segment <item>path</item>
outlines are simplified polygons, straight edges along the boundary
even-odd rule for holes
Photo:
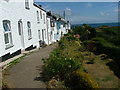
[[[57,47],[57,44],[53,44],[53,45],[48,46],[37,51],[36,51],[33,53],[29,55],[28,55],[22,60],[11,68],[7,70],[8,75],[6,77],[5,75],[5,79],[7,80],[8,85],[12,88],[46,88],[46,86],[44,82],[43,83],[43,78],[41,76],[42,69],[43,63],[42,58],[48,58],[51,51]]]

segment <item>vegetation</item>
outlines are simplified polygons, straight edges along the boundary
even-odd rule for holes
[[[92,89],[96,89],[100,87],[98,85],[94,80],[89,74],[84,72],[85,71],[77,70],[75,71],[74,71],[66,81],[70,88],[71,87],[73,89],[84,88],[84,90]]]
[[[83,64],[86,61],[84,60],[88,60],[88,63],[86,64],[93,64],[97,61],[95,60],[107,60],[108,58],[112,58],[114,61],[115,65],[118,67],[116,64],[119,63],[120,63],[119,58],[120,58],[119,54],[120,50],[120,32],[118,28],[120,28],[120,27],[113,27],[103,26],[95,28],[85,24],[82,25],[84,26],[78,26],[74,27],[72,31],[69,31],[69,33],[59,41],[59,45],[58,48],[53,51],[48,59],[44,59],[45,64],[43,68],[43,73],[47,82],[51,80],[55,82],[58,80],[62,81],[67,88],[72,89],[83,88],[87,90],[90,89],[95,89],[100,87],[96,81],[91,76],[84,67]],[[103,81],[110,81],[112,80],[111,77],[106,75],[103,80],[97,77],[96,78],[96,79],[98,82]],[[96,62],[99,63],[98,65],[102,63]],[[95,56],[96,53],[96,58]],[[101,65],[104,66],[106,65]]]
[[[82,27],[78,26],[77,26],[73,28],[73,31],[76,35],[76,33],[80,34],[81,38],[80,36],[80,40],[82,40],[87,50],[88,50],[95,53],[95,54],[100,55],[98,54],[103,54],[103,53],[107,55],[109,57],[107,58],[112,58],[114,60],[113,63],[110,63],[108,64],[110,67],[119,78],[120,78],[119,75],[120,75],[119,71],[120,67],[120,54],[119,56],[120,50],[120,27],[116,27],[102,26],[95,28],[94,29],[88,25],[84,24],[86,25],[80,26]],[[89,32],[89,33],[85,35],[85,34],[88,30]],[[88,38],[83,38],[86,37]],[[91,36],[93,37],[90,37]]]
[[[86,89],[93,88],[98,87],[98,85],[92,78],[91,80],[91,76],[88,75],[89,74],[84,71],[87,71],[83,68],[82,64],[84,59],[84,57],[81,53],[80,51],[83,50],[83,49],[80,43],[81,43],[79,39],[75,37],[72,36],[71,31],[70,33],[60,40],[58,48],[52,52],[52,55],[51,53],[50,58],[44,60],[45,64],[43,68],[43,73],[47,81],[51,80],[53,78],[57,79],[60,78],[58,79],[65,82],[63,83],[67,86],[66,87],[73,89],[79,88],[83,88],[85,87]],[[75,74],[74,71],[75,72],[79,71],[78,70],[83,73],[79,73],[78,77],[82,79],[83,80],[85,81],[78,81],[78,84],[77,82],[76,85],[81,87],[71,87],[70,83],[71,84],[75,84],[75,83],[76,82],[71,81],[73,77],[70,77],[74,75],[72,74],[74,73],[77,77],[77,73]],[[95,87],[91,84],[93,84],[96,83]],[[86,77],[88,77],[87,79],[86,81]],[[82,76],[86,75],[85,77]],[[93,82],[88,82],[91,81]]]

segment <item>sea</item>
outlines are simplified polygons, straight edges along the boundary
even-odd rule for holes
[[[120,23],[93,23],[95,24],[91,23],[93,24],[87,24],[90,25],[92,27],[96,27],[94,28],[105,25],[106,26],[120,26]],[[77,26],[82,26],[84,24],[73,24],[72,27]]]

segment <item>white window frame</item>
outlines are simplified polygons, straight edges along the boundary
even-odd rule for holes
[[[47,38],[47,34],[46,29],[44,29],[45,33],[45,40]]]
[[[40,11],[40,16],[42,20],[42,11]]]
[[[5,49],[7,49],[13,46],[12,37],[11,24],[9,20],[3,20],[3,24],[4,32],[4,37],[5,45]],[[6,34],[7,36],[6,38],[5,36]]]
[[[38,37],[40,41],[41,39],[41,32],[42,31],[38,30]]]
[[[45,17],[45,14],[43,12],[44,23],[45,25],[45,19],[46,21]]]
[[[29,0],[25,0],[25,8],[29,10],[30,8],[29,4]]]
[[[40,23],[39,11],[37,11],[37,22]]]
[[[28,35],[28,40],[32,39],[32,35],[31,28],[31,22],[29,20],[27,23]]]

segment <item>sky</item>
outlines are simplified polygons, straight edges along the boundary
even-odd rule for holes
[[[85,24],[92,23],[105,23],[114,22],[118,22],[118,13],[120,10],[119,8],[118,10],[118,2],[40,2],[36,1],[36,3],[42,5],[43,8],[48,11],[53,11],[53,12],[58,14],[63,15],[64,10],[65,12],[66,19],[68,19],[71,23],[72,24],[80,24],[87,23]]]

